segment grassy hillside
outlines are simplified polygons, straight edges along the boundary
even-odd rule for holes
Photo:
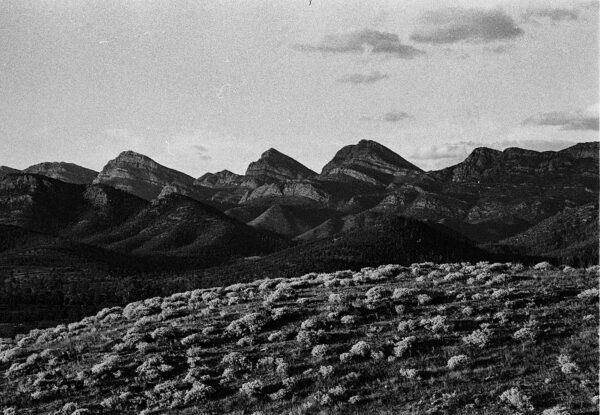
[[[106,309],[79,322],[31,332],[0,346],[0,407],[9,413],[30,414],[190,414],[207,413],[262,414],[362,414],[366,413],[451,414],[594,414],[598,408],[598,266],[588,270],[565,268],[560,271],[545,263],[529,269],[513,263],[442,264],[422,263],[404,267],[395,265],[326,274],[311,273],[294,279],[264,279],[245,284],[185,292]]]

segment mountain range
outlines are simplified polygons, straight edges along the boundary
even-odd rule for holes
[[[204,206],[213,207],[212,214],[246,224],[256,229],[303,241],[313,240],[364,226],[365,218],[383,215],[398,215],[442,223],[479,243],[512,242],[514,237],[566,209],[598,202],[598,142],[580,143],[563,150],[542,152],[513,148],[502,151],[482,147],[476,149],[462,162],[442,170],[426,172],[375,141],[362,140],[340,149],[318,174],[290,157],[274,149],[267,150],[240,175],[227,171],[206,174],[196,179],[183,173],[161,165],[148,157],[128,150],[109,161],[100,173],[69,163],[43,162],[21,171],[5,167],[0,167],[0,223],[22,226],[32,230],[52,233],[60,228],[63,235],[96,242],[108,239],[93,235],[103,229],[135,221],[134,217],[149,202],[156,208],[166,196],[174,194],[185,196],[172,203],[189,204],[193,200]],[[122,248],[136,244],[117,243],[115,235],[108,245]],[[171,248],[158,242],[156,250],[174,252]]]

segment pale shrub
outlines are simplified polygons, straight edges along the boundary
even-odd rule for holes
[[[327,366],[321,366],[319,369],[319,374],[323,377],[325,378],[330,376],[333,372],[334,370],[333,366],[329,365]]]
[[[393,353],[395,357],[403,357],[413,346],[416,341],[416,337],[414,336],[409,336],[395,343]]]
[[[393,291],[392,298],[394,300],[402,300],[410,298],[415,294],[415,290],[410,288],[400,287],[402,288],[397,288]]]
[[[104,356],[102,361],[91,368],[91,372],[93,375],[100,376],[110,373],[118,369],[120,361],[120,359],[118,355],[109,354]]]
[[[331,293],[328,298],[328,302],[334,304],[342,304],[343,302],[341,294]]]
[[[533,269],[539,271],[546,271],[553,270],[556,268],[551,264],[548,262],[544,261],[539,263],[538,263],[533,266]]]
[[[562,373],[567,374],[571,374],[577,372],[579,369],[576,363],[572,362],[570,357],[568,355],[562,354],[558,356],[557,360],[561,369]]]
[[[558,405],[551,408],[545,409],[542,413],[542,415],[570,415],[570,414],[567,409],[564,406]]]
[[[139,378],[148,381],[155,381],[161,378],[164,374],[169,372],[173,370],[173,367],[164,363],[162,356],[153,356],[149,358],[136,368],[136,373],[138,374]]]
[[[501,402],[506,403],[518,411],[526,413],[532,412],[534,409],[530,402],[530,398],[526,395],[521,392],[518,388],[512,388],[505,391],[501,394],[500,399]]]
[[[358,357],[369,357],[371,353],[371,347],[367,342],[363,341],[359,341],[351,347],[350,352],[349,350],[350,355]]]
[[[189,404],[189,403],[203,400],[207,398],[215,392],[214,389],[210,386],[200,382],[194,382],[191,389],[186,392],[184,399],[185,404]]]
[[[309,347],[314,345],[318,342],[324,337],[325,333],[323,330],[313,331],[315,330],[300,330],[296,337],[296,341],[301,345],[305,347]]]
[[[400,332],[406,333],[414,331],[417,325],[415,321],[413,320],[405,320],[398,323],[397,330]]]
[[[193,333],[181,339],[180,342],[182,345],[187,347],[201,343],[203,342],[204,336],[202,333]]]
[[[341,323],[347,325],[351,325],[356,323],[356,319],[355,316],[349,315],[345,315],[340,319]]]
[[[400,368],[398,373],[401,376],[408,379],[414,379],[418,377],[418,370],[411,368]]]
[[[587,300],[592,299],[597,300],[599,296],[599,292],[598,288],[592,288],[585,290],[578,294],[577,297],[578,298],[583,300]]]
[[[264,386],[261,380],[256,379],[249,382],[243,383],[240,388],[240,393],[252,398],[258,397],[261,393]]]
[[[447,318],[444,316],[439,315],[426,319],[421,319],[421,325],[431,332],[436,333],[443,333],[447,332],[451,329],[451,325],[446,323]]]
[[[284,332],[280,331],[275,331],[268,336],[268,341],[271,342],[277,342],[282,341],[284,340],[286,336]]]
[[[343,353],[339,355],[340,362],[343,363],[347,363],[351,361],[352,357],[353,356],[349,353]]]
[[[465,344],[482,348],[486,347],[490,341],[490,337],[489,339],[490,334],[489,330],[485,330],[477,329],[470,334],[466,336],[462,337],[462,339]]]
[[[429,295],[425,294],[421,294],[417,296],[417,300],[420,305],[424,305],[429,304],[432,300],[432,299]]]
[[[310,317],[302,322],[301,325],[301,330],[316,330],[324,327],[325,325],[324,321],[320,318],[316,317]]]
[[[457,356],[453,356],[448,360],[447,365],[449,369],[454,370],[458,369],[462,369],[466,367],[470,364],[470,360],[468,356],[464,355],[455,355]]]
[[[159,327],[152,331],[150,335],[154,340],[167,339],[173,338],[175,337],[177,333],[175,328],[171,326],[162,326],[164,327]]]
[[[523,327],[515,332],[512,337],[516,340],[523,341],[523,342],[527,341],[531,341],[535,340],[536,334],[533,328],[531,327]]]
[[[226,332],[238,336],[242,336],[248,334],[255,334],[259,333],[267,322],[267,318],[260,313],[251,313],[231,322],[226,328]]]
[[[291,310],[287,307],[278,307],[280,308],[275,308],[271,310],[271,318],[274,320],[279,320],[283,318],[292,314]]]
[[[328,346],[324,344],[319,344],[321,345],[317,345],[312,349],[311,354],[314,357],[318,359],[322,359],[326,357],[328,350]]]
[[[387,288],[379,286],[375,286],[370,289],[366,292],[366,300],[365,300],[368,305],[376,305],[380,302],[385,300],[389,298],[391,293]]]
[[[222,358],[221,363],[232,369],[236,370],[247,370],[251,368],[250,362],[248,360],[242,353],[238,352],[230,352]]]

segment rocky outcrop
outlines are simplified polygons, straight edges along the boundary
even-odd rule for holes
[[[314,202],[325,204],[330,200],[330,195],[318,186],[316,182],[305,180],[298,180],[296,181],[290,181],[283,183],[275,183],[265,184],[253,190],[247,192],[245,196],[240,201],[240,203],[248,203],[263,198],[282,198],[305,199]]]
[[[49,177],[69,183],[80,184],[91,184],[99,173],[72,163],[60,162],[44,162],[27,167],[23,172],[28,173],[37,174]]]
[[[421,169],[406,160],[386,147],[374,141],[366,140],[361,140],[358,144],[346,146],[339,150],[331,161],[325,165],[322,171],[321,176],[326,178],[334,176],[343,177],[368,183],[375,185],[387,185],[391,183],[405,180],[410,181],[414,180],[424,172]]]
[[[287,180],[304,179],[316,176],[316,173],[292,158],[272,148],[262,154],[259,160],[253,162],[249,165],[245,175],[247,181],[254,181],[260,184],[287,181]]]
[[[163,166],[146,156],[130,151],[125,151],[113,160],[109,161],[93,182],[96,184],[105,184],[133,194],[146,200],[151,200],[156,198],[161,192],[166,185],[171,185],[178,189],[181,193],[191,196],[195,195],[194,182],[193,178],[181,172]]]
[[[226,188],[235,187],[241,185],[244,180],[244,176],[236,174],[228,170],[223,170],[216,173],[207,173],[198,178],[194,183],[196,185],[212,188]]]

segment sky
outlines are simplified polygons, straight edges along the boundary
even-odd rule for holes
[[[97,170],[125,149],[147,155],[162,164],[197,177],[209,171],[227,169],[243,175],[248,164],[273,147],[319,172],[341,147],[366,139],[378,141],[425,170],[442,168],[462,161],[475,147],[486,146],[501,149],[514,146],[540,150],[559,150],[577,142],[598,140],[598,2],[535,1],[329,0],[309,0],[105,1],[7,0],[0,2],[0,165],[22,168],[44,161],[67,161]]]

